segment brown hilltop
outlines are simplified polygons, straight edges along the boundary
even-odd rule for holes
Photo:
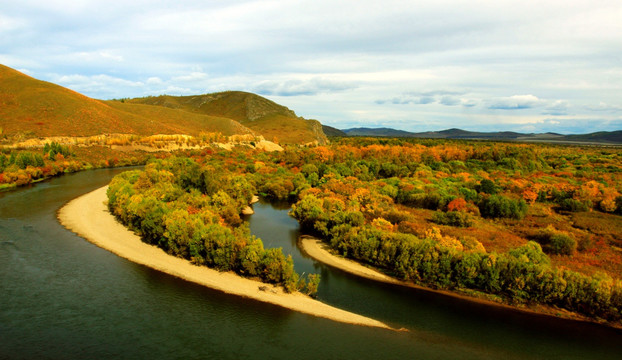
[[[220,132],[226,135],[253,133],[252,131],[231,119],[197,114],[188,114],[170,109],[127,104],[119,102],[96,100],[55,84],[38,80],[7,67],[0,65],[0,126],[3,130],[4,135],[11,136],[21,135],[42,137],[51,136],[86,136],[107,133],[120,133],[146,135],[159,134],[184,134],[195,135],[201,132]]]
[[[327,143],[327,139],[322,130],[321,124],[316,120],[307,120],[297,116],[294,111],[258,95],[246,92],[236,91],[228,91],[211,94],[186,96],[173,96],[165,95],[154,97],[137,98],[127,101],[131,103],[145,104],[182,110],[192,113],[230,118],[271,140],[275,138],[280,142],[291,143],[307,143],[316,141],[321,144]]]

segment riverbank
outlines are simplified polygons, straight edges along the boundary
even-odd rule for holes
[[[345,323],[390,329],[388,325],[376,320],[333,307],[299,293],[291,294],[284,293],[281,288],[253,280],[244,278],[229,272],[221,272],[205,267],[193,265],[187,260],[170,256],[157,247],[142,242],[140,238],[117,221],[107,208],[106,186],[98,189],[73,200],[59,210],[58,219],[65,227],[98,246],[129,260],[189,281],[231,294],[273,304],[304,313]]]
[[[303,251],[316,260],[325,264],[339,269],[354,275],[381,282],[403,286],[436,293],[473,302],[504,308],[514,311],[524,312],[541,316],[552,316],[565,319],[579,321],[596,323],[620,329],[622,329],[622,324],[602,322],[562,309],[542,305],[520,306],[515,306],[500,302],[447,290],[438,290],[418,285],[411,282],[401,281],[391,277],[376,270],[366,267],[355,261],[341,257],[330,252],[328,246],[322,240],[309,236],[302,235],[299,240],[299,246]]]

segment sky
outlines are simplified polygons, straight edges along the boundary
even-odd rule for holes
[[[298,0],[258,1],[236,0],[190,1],[128,0],[120,1],[0,0],[0,63],[39,79],[49,81],[98,99],[128,98],[155,95],[192,95],[231,90],[255,92],[295,111],[299,115],[342,129],[357,127],[389,127],[410,131],[434,131],[457,128],[474,131],[502,131],[576,133],[622,130],[622,0],[522,0],[518,1],[496,0],[375,1],[363,0]]]

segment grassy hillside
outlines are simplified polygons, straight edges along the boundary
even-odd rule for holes
[[[219,93],[190,96],[170,96],[166,95],[133,99],[126,101],[133,104],[154,105],[173,109],[184,110],[191,113],[230,118],[262,135],[269,140],[277,139],[281,143],[305,143],[317,141],[323,144],[327,142],[320,123],[315,120],[307,120],[299,117],[291,110],[270,100],[251,93],[236,91],[228,91]]]
[[[175,96],[163,95],[155,97],[138,98],[129,100],[127,102],[161,106],[176,109],[182,109],[191,112],[224,117],[232,119],[242,123],[255,121],[271,115],[277,114],[293,118],[297,117],[295,113],[287,108],[257,95],[250,93],[235,91],[222,92],[210,94],[187,96]]]
[[[329,137],[342,137],[349,136],[344,132],[336,128],[326,125],[322,125],[323,132]]]
[[[228,118],[198,114],[190,114],[184,111],[154,106],[127,103],[118,101],[104,101],[104,103],[113,108],[122,112],[138,116],[145,121],[149,122],[148,126],[155,126],[157,131],[159,124],[173,127],[176,129],[175,133],[179,133],[191,135],[195,135],[201,132],[218,132],[228,136],[236,134],[249,134],[254,133],[249,129],[236,121]],[[169,133],[161,131],[155,133]]]
[[[37,136],[60,135],[92,135],[110,129],[106,132],[135,132],[131,125],[137,120],[129,116],[120,113],[102,103],[57,85],[32,78],[12,69],[0,65],[0,125],[6,135],[29,132]]]
[[[189,113],[180,109],[133,104],[116,101],[102,101],[93,99],[58,85],[36,79],[0,64],[0,136],[15,139],[30,137],[61,136],[87,136],[105,133],[119,133],[144,135],[181,133],[191,135],[197,135],[201,132],[219,132],[225,135],[254,133],[250,129],[229,118],[201,113]]]

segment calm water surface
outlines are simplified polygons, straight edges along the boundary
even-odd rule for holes
[[[500,310],[424,292],[382,284],[354,277],[316,262],[300,252],[295,244],[300,231],[297,222],[287,215],[287,208],[261,202],[254,205],[256,213],[249,218],[251,231],[262,239],[266,247],[282,247],[285,253],[292,253],[297,272],[318,272],[323,276],[318,295],[322,301],[387,322],[396,327],[407,327],[410,332],[396,332],[337,323],[207,289],[130,262],[95,246],[63,228],[56,220],[56,211],[69,200],[105,184],[122,169],[89,171],[58,178],[26,188],[0,194],[0,359],[203,359],[207,358],[230,359],[258,358],[277,359],[622,359],[622,332],[604,327]]]

